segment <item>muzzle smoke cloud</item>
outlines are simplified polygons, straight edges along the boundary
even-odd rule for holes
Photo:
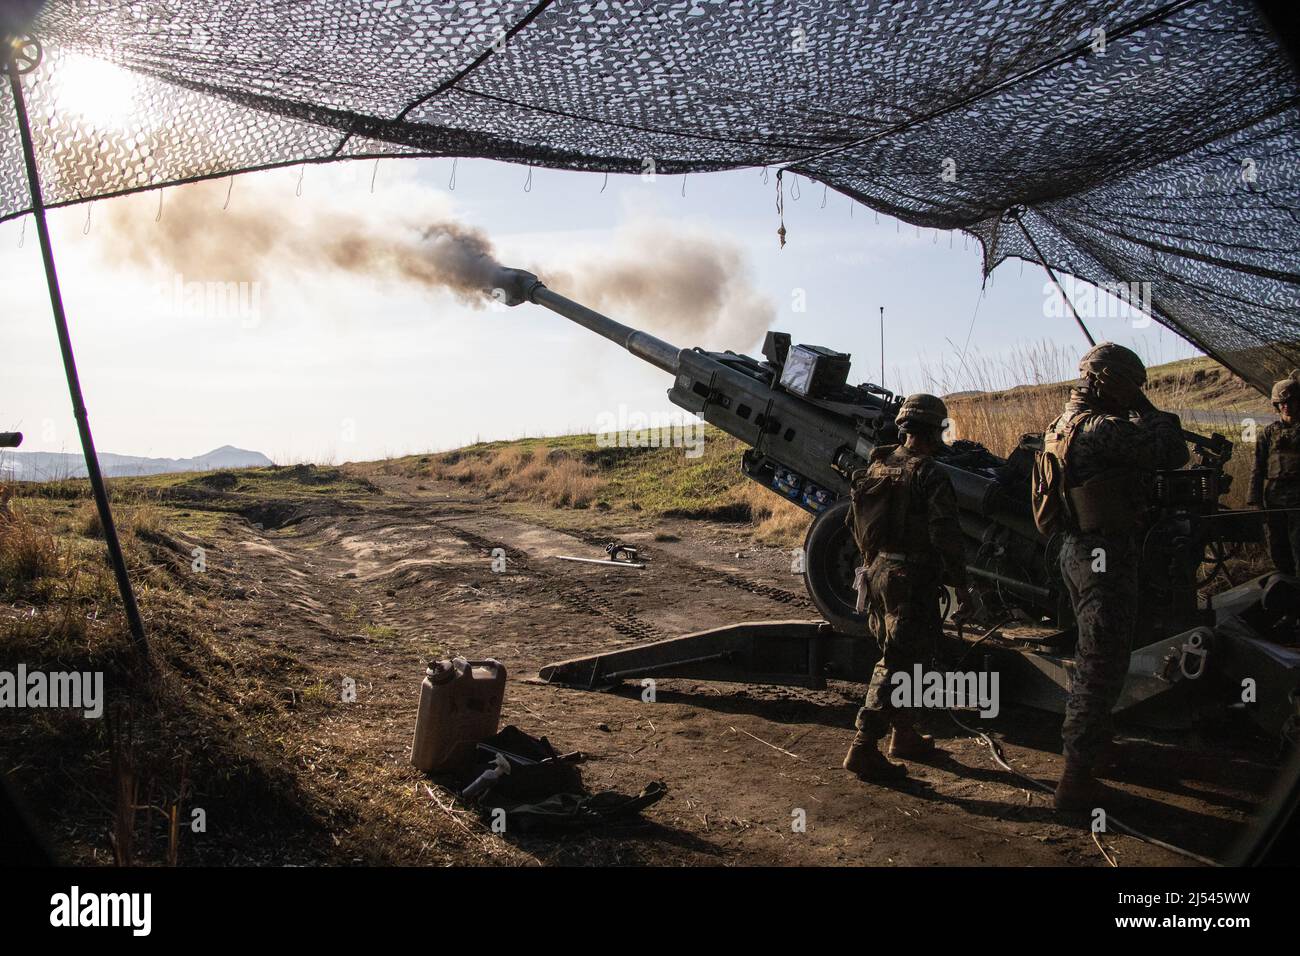
[[[556,291],[615,318],[646,329],[686,348],[697,345],[746,349],[769,328],[775,317],[774,307],[754,286],[742,251],[731,244],[696,231],[686,231],[674,224],[636,223],[618,230],[608,251],[594,255],[578,266],[535,269],[544,282]]]
[[[278,188],[273,198],[259,185],[250,190],[239,183],[231,206],[223,210],[225,183],[204,183],[166,190],[161,220],[145,210],[148,204],[117,202],[108,204],[107,223],[96,230],[98,252],[109,265],[168,269],[193,279],[227,281],[282,280],[286,269],[302,273],[341,273],[447,291],[463,304],[480,309],[488,305],[499,256],[485,233],[452,220],[440,202],[413,201],[398,209],[385,209],[377,202],[367,215],[334,205],[296,204]],[[707,345],[746,348],[762,335],[774,318],[774,306],[755,290],[742,251],[725,241],[674,224],[639,222],[618,229],[610,243],[589,254],[571,253],[569,262],[551,255],[542,263],[509,263],[536,273],[550,288],[598,310],[686,345]]]
[[[427,226],[392,218],[387,210],[378,210],[373,220],[345,210],[307,205],[284,210],[282,195],[268,202],[262,186],[224,210],[220,207],[222,190],[211,183],[166,190],[162,218],[142,214],[139,205],[111,204],[99,251],[109,264],[168,268],[193,278],[232,281],[273,280],[287,268],[301,272],[342,272],[378,279],[391,279],[449,291],[465,304],[480,307],[486,303],[482,290],[490,287],[495,265],[490,241],[480,233],[444,218],[443,210],[425,209]],[[377,220],[392,220],[392,229],[379,229]]]

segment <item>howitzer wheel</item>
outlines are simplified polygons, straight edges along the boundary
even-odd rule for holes
[[[850,499],[844,498],[829,507],[814,519],[806,538],[804,548],[804,579],[806,590],[817,609],[836,632],[866,637],[868,624],[867,615],[855,612],[856,594],[853,588],[854,571],[859,561],[859,553],[846,522],[851,505]]]

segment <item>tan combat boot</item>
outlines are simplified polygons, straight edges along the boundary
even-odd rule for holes
[[[897,725],[893,727],[888,748],[888,755],[899,759],[920,760],[933,754],[937,748],[932,736],[917,732],[911,724]]]
[[[904,765],[893,763],[887,759],[878,746],[878,741],[857,732],[843,762],[843,767],[865,781],[872,782],[881,782],[901,779],[907,775],[907,769]]]
[[[1089,810],[1096,806],[1102,796],[1102,788],[1095,776],[1092,766],[1084,763],[1077,758],[1067,757],[1064,771],[1054,793],[1054,804],[1056,809],[1062,811],[1076,811]]]

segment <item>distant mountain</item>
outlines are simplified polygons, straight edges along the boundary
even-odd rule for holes
[[[182,459],[152,458],[101,453],[99,457],[101,468],[106,477],[112,477],[269,466],[274,463],[263,454],[226,445],[200,456]],[[0,478],[7,480],[38,481],[87,477],[84,457],[79,453],[28,452],[5,450],[0,452]]]

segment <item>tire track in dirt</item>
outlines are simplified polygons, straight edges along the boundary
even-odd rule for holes
[[[637,641],[657,641],[676,635],[639,616],[635,608],[621,610],[592,587],[547,570],[531,560],[532,556],[522,549],[492,540],[454,521],[457,517],[480,520],[511,520],[576,539],[584,544],[603,550],[613,533],[598,533],[579,528],[562,527],[533,517],[504,516],[491,506],[478,509],[456,508],[438,511],[432,522],[487,556],[500,547],[509,561],[530,574],[548,591],[555,593],[562,603],[576,613],[604,620],[618,633]],[[811,602],[804,596],[774,586],[761,584],[673,555],[674,564],[696,581],[707,580],[791,606],[813,609]],[[431,505],[472,503],[472,499],[424,499],[395,484],[384,488],[386,493],[399,498],[404,502],[387,511],[394,517],[408,518],[415,512],[426,513]]]
[[[642,617],[636,607],[620,608],[589,584],[547,569],[525,550],[488,537],[457,520],[489,521],[502,520],[515,522],[575,539],[601,551],[614,535],[558,526],[533,516],[506,516],[492,510],[474,511],[461,507],[447,511],[439,510],[432,523],[488,557],[499,547],[512,566],[531,576],[545,592],[553,593],[564,606],[579,615],[601,620],[617,633],[633,642],[650,642],[676,636],[680,630],[669,631]],[[763,598],[786,607],[815,612],[815,607],[806,596],[777,586],[757,582],[675,554],[668,554],[669,561],[664,564],[676,575],[694,582],[728,588]],[[417,515],[423,520],[430,520],[426,511],[431,503],[412,497],[406,503],[386,510],[387,516],[396,521],[406,521]]]
[[[502,549],[508,559],[540,582],[545,590],[554,592],[565,605],[578,614],[593,616],[603,620],[619,633],[638,640],[651,641],[663,639],[669,635],[656,625],[637,616],[634,609],[620,610],[601,594],[588,585],[566,579],[531,562],[531,556],[520,549],[493,542],[474,531],[440,518],[437,523],[469,545],[489,555],[497,548]]]
[[[698,578],[720,582],[730,587],[772,600],[783,605],[816,610],[808,596],[771,585],[761,584],[707,565],[674,556],[674,560],[681,566],[689,570]],[[609,535],[600,535],[580,529],[567,529],[543,525],[549,528],[572,536],[589,545],[603,549],[609,540]]]

